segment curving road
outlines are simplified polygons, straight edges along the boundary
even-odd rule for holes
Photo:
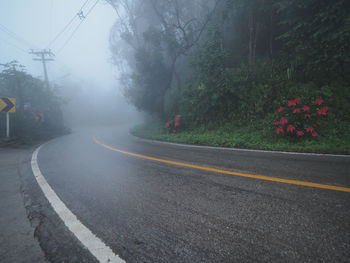
[[[43,175],[51,187],[71,212],[94,234],[126,262],[345,262],[350,262],[350,191],[350,158],[342,156],[302,155],[280,153],[193,147],[142,140],[128,134],[128,127],[79,130],[69,135],[51,141],[43,146],[38,153],[38,164]],[[97,262],[92,255],[64,225],[47,201],[27,167],[26,188],[31,204],[32,216],[39,221],[36,234],[49,260],[53,262]],[[338,190],[299,185],[308,182],[329,186],[338,186]],[[269,180],[245,177],[245,175],[267,176]],[[274,182],[273,178],[289,180],[285,182]],[[234,174],[220,173],[230,170]],[[129,153],[143,155],[134,156]],[[183,166],[189,164],[194,167]]]

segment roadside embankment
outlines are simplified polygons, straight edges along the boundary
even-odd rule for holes
[[[286,138],[279,138],[268,130],[261,130],[255,127],[243,127],[225,126],[213,128],[207,128],[203,127],[182,131],[175,133],[168,133],[160,124],[147,124],[137,125],[130,132],[134,135],[141,138],[164,141],[189,144],[238,148],[265,150],[290,151],[297,152],[323,153],[336,154],[350,154],[350,140],[333,136],[329,136],[321,135],[317,138],[310,138],[301,140]]]

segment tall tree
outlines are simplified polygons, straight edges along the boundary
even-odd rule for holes
[[[149,63],[149,59],[140,59],[147,57],[139,55],[148,52],[151,54],[159,53],[153,62],[157,64],[156,68],[164,68],[169,70],[169,74],[163,74],[159,82],[165,87],[157,87],[159,90],[158,97],[153,97],[159,104],[163,104],[163,106],[156,107],[158,113],[163,117],[164,113],[163,107],[166,93],[173,84],[175,80],[177,86],[181,87],[181,78],[177,71],[176,65],[180,57],[187,55],[190,50],[197,44],[206,28],[220,0],[202,1],[204,0],[195,0],[190,2],[183,0],[147,0],[143,1],[137,0],[110,0],[110,2],[117,11],[119,15],[120,25],[114,29],[111,45],[113,49],[115,46],[115,36],[116,32],[131,47],[125,47],[128,51],[123,54],[128,54],[127,58],[129,69],[134,72],[128,76],[131,78],[131,84],[128,88],[134,91],[126,93],[130,96],[135,96],[135,90],[139,90],[151,86],[147,85],[141,86],[142,75],[148,74],[154,79],[155,75],[148,71],[140,70],[148,67],[149,64],[139,67],[143,63]],[[139,103],[138,108],[146,110],[154,109],[154,107],[145,107],[146,103]],[[164,75],[168,78],[164,83]],[[139,9],[142,4],[142,10]],[[140,86],[131,88],[136,85]],[[124,14],[123,18],[120,14]]]
[[[350,2],[347,0],[310,0],[306,1],[302,0],[283,0],[278,2],[279,11],[283,18],[282,22],[285,28],[284,32],[280,37],[284,42],[287,48],[286,50],[290,56],[289,60],[293,61],[300,74],[304,80],[313,77],[313,79],[322,81],[331,80],[331,76],[349,79],[350,47]]]

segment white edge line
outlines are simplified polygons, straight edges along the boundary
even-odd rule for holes
[[[51,205],[55,211],[64,223],[68,228],[75,236],[99,262],[118,263],[124,263],[126,262],[117,255],[101,240],[97,237],[85,226],[80,222],[77,218],[66,206],[60,199],[53,190],[48,183],[40,171],[37,159],[38,153],[42,146],[39,146],[34,152],[32,156],[31,163],[32,170],[38,184]]]
[[[147,139],[139,137],[134,135],[129,132],[129,136],[130,135],[140,140],[141,140],[152,143],[167,144],[177,146],[193,148],[212,149],[232,151],[245,152],[269,153],[277,154],[298,155],[314,156],[335,157],[341,157],[350,158],[350,155],[332,154],[310,153],[293,152],[279,151],[266,150],[244,149],[238,148],[220,147],[212,146],[194,145],[182,143],[178,143],[163,141],[152,139]]]

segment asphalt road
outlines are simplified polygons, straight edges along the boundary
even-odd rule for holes
[[[42,147],[38,155],[38,163],[42,173],[54,191],[79,220],[126,262],[339,262],[350,262],[350,193],[249,178],[181,166],[132,156],[103,147],[93,140],[94,135],[103,144],[126,151],[156,158],[231,171],[332,185],[350,187],[350,157],[345,157],[285,154],[277,153],[227,150],[183,146],[148,141],[129,136],[127,127],[79,130],[69,135],[51,141]],[[28,162],[21,168],[25,184],[24,189],[31,204],[28,208],[32,219],[37,222],[36,234],[47,257],[52,262],[97,262],[67,229],[52,209],[36,183]]]

